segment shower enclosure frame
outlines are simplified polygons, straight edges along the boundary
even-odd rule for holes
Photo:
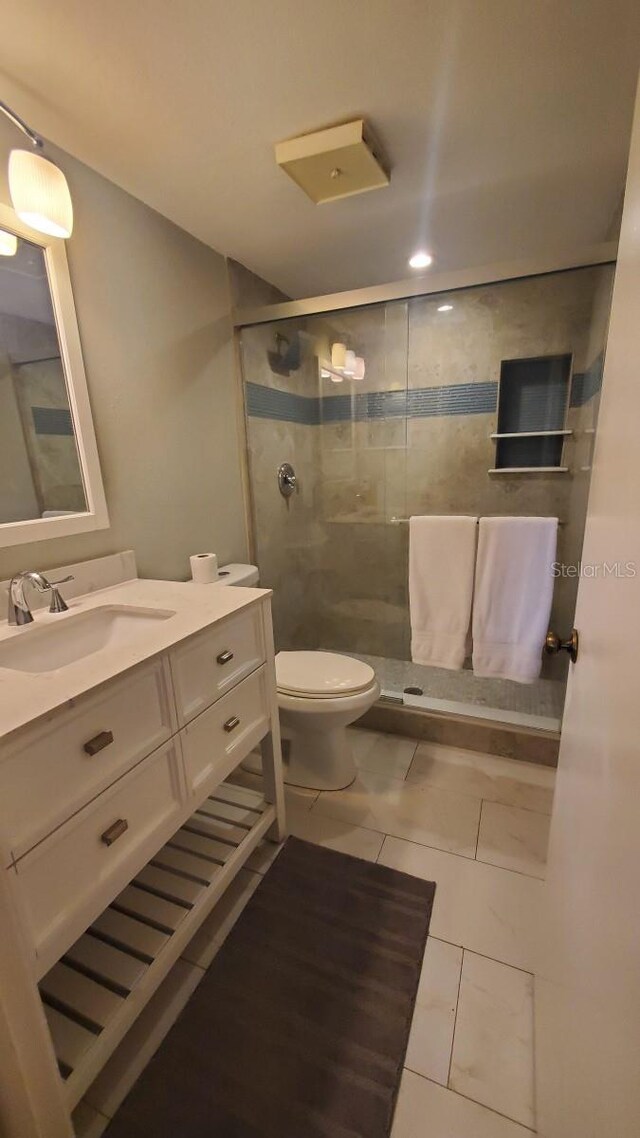
[[[385,302],[460,290],[480,285],[502,283],[508,281],[613,263],[617,257],[617,242],[605,242],[568,254],[495,263],[487,266],[444,272],[436,272],[383,285],[368,287],[245,309],[236,309],[232,318],[233,327],[238,331],[245,327],[265,323],[321,314],[344,309],[364,307]]]
[[[379,306],[385,303],[465,290],[479,286],[511,282],[616,263],[617,243],[609,242],[585,248],[579,252],[493,264],[488,266],[439,273],[435,272],[393,283],[249,308],[236,308],[233,314],[234,334],[238,365],[238,408],[241,425],[243,479],[245,490],[245,519],[251,560],[257,560],[257,516],[249,465],[249,426],[241,338],[241,330],[261,325],[336,312]],[[501,720],[487,718],[486,727],[500,728]],[[420,711],[419,703],[411,710]]]

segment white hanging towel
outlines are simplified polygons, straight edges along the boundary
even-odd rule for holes
[[[462,516],[419,516],[410,518],[409,591],[412,660],[416,663],[452,669],[461,669],[470,646],[469,636],[478,518]]]
[[[548,627],[553,595],[553,566],[556,556],[558,518],[528,517],[490,517],[480,519],[473,611],[473,670],[477,676],[509,679],[524,683],[533,682],[540,674],[542,651]]]

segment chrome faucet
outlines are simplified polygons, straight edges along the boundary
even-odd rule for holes
[[[68,606],[58,591],[58,585],[75,579],[71,575],[52,583],[41,573],[34,571],[24,571],[15,575],[10,582],[8,593],[8,624],[13,625],[25,625],[33,621],[33,616],[25,598],[25,586],[28,581],[41,593],[51,591],[50,613],[54,613],[67,611]]]

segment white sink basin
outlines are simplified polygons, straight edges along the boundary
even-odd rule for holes
[[[129,643],[175,614],[172,610],[152,609],[121,605],[101,606],[80,614],[59,616],[60,624],[49,623],[43,627],[27,626],[6,641],[0,641],[0,667],[30,673],[42,673],[57,670],[102,650]]]

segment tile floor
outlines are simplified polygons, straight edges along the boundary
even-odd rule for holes
[[[289,829],[296,836],[436,881],[437,890],[393,1131],[392,1138],[525,1138],[535,1130],[533,1091],[533,947],[556,772],[536,765],[353,728],[350,732],[359,775],[347,791],[318,793],[287,788]],[[247,868],[264,873],[278,852],[268,844],[255,852]],[[256,776],[240,774],[238,779],[252,785]]]

